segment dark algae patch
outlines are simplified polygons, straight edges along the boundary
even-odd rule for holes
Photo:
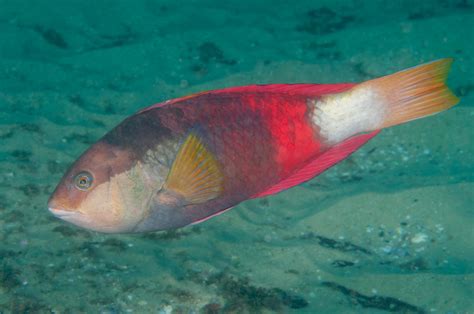
[[[63,224],[56,226],[52,231],[60,234],[65,237],[77,237],[79,236],[90,237],[90,235],[88,232],[78,228],[73,228],[66,225],[61,225]]]
[[[207,304],[201,309],[201,313],[206,314],[217,314],[221,313],[221,305],[217,303],[210,303],[208,304]]]
[[[339,241],[323,236],[312,233],[314,232],[310,232],[304,234],[299,237],[302,240],[314,240],[321,246],[330,249],[332,249],[344,252],[357,252],[362,253],[366,255],[372,255],[371,251],[358,245],[353,244],[347,241]]]
[[[199,60],[206,64],[213,62],[215,62],[227,65],[232,65],[236,64],[236,61],[225,57],[223,51],[215,44],[211,42],[205,42],[198,47],[198,52]]]
[[[429,270],[429,266],[427,262],[422,258],[416,258],[416,259],[400,264],[399,266],[402,270],[414,272],[419,271],[424,271]]]
[[[0,313],[15,313],[30,314],[51,313],[50,309],[38,299],[32,296],[20,295],[12,298],[8,304],[4,305],[0,305]],[[3,309],[7,312],[2,312]]]
[[[36,185],[29,183],[18,188],[19,190],[23,192],[25,196],[31,197],[36,196],[40,193],[40,188]]]
[[[216,45],[215,43],[211,42],[205,42],[201,44],[195,49],[193,49],[193,54],[198,62],[191,66],[191,71],[196,74],[200,75],[204,75],[208,73],[210,64],[219,64],[228,66],[232,66],[238,63],[236,60],[227,58],[224,54],[223,50]]]
[[[34,26],[34,30],[41,35],[44,40],[49,44],[57,47],[63,49],[67,49],[69,46],[62,35],[57,31],[54,29],[41,26]]]
[[[15,268],[6,262],[2,262],[2,264],[0,264],[0,286],[7,291],[9,291],[21,285],[21,282],[19,278],[20,271]]]
[[[50,173],[54,174],[58,174],[65,173],[63,172],[67,169],[67,165],[57,162],[59,161],[53,160],[49,160],[47,163],[47,168]]]
[[[326,7],[319,8],[310,10],[306,13],[304,21],[296,27],[297,31],[309,33],[315,35],[322,35],[331,33],[339,31],[348,27],[355,19],[353,16],[345,15],[341,15],[330,9]]]
[[[143,238],[153,240],[159,241],[160,240],[178,240],[182,238],[190,235],[194,233],[197,234],[201,233],[201,227],[199,226],[195,226],[191,228],[179,229],[173,229],[166,231],[147,233],[143,235]]]
[[[374,75],[368,72],[365,66],[362,62],[358,62],[353,65],[353,69],[355,73],[359,76],[361,80],[365,80],[375,76]]]
[[[456,95],[463,97],[469,95],[473,90],[474,92],[474,84],[466,84],[468,85],[463,85],[456,88],[455,91]]]
[[[374,295],[376,296],[368,296],[334,282],[323,282],[322,285],[336,291],[340,292],[349,298],[350,302],[353,304],[358,305],[364,308],[374,308],[384,310],[389,312],[404,313],[426,313],[422,308],[415,306],[392,297]]]
[[[110,249],[108,250],[117,251],[125,251],[128,247],[126,243],[118,239],[114,238],[109,238],[102,242],[102,245],[107,247]]]
[[[95,49],[105,49],[124,46],[131,44],[136,41],[137,41],[139,36],[127,25],[122,25],[122,32],[117,34],[110,35],[104,34],[100,36],[102,43]]]
[[[335,267],[341,268],[353,266],[356,264],[353,262],[342,260],[335,260],[330,264],[333,265]]]
[[[28,151],[22,150],[15,150],[11,152],[11,156],[15,158],[17,161],[22,162],[29,162],[32,155],[32,153]]]
[[[226,304],[222,308],[222,313],[259,313],[265,310],[278,311],[282,311],[286,308],[293,309],[305,309],[310,304],[303,297],[283,290],[279,288],[268,288],[255,286],[250,283],[249,279],[245,278],[237,278],[231,275],[226,274],[223,272],[216,275],[212,276],[205,280],[206,285],[215,285],[222,294]],[[208,304],[203,311],[208,311],[205,313],[212,313],[220,308],[220,306]]]
[[[43,132],[40,126],[36,124],[30,123],[23,123],[25,124],[20,124],[18,128],[23,131],[30,133],[42,134]]]

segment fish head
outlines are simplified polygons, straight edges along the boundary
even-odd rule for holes
[[[99,141],[88,149],[70,168],[63,177],[48,201],[49,210],[59,218],[84,228],[107,233],[115,233],[130,232],[140,220],[143,213],[138,211],[142,210],[143,206],[134,206],[133,199],[138,199],[129,194],[135,191],[143,191],[138,185],[144,185],[141,181],[136,179],[141,175],[134,176],[130,175],[131,169],[136,168],[136,162],[133,155],[130,151],[111,145],[104,141]]]

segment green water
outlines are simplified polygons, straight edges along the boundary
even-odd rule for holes
[[[472,313],[474,289],[474,145],[473,0],[407,1],[100,1],[0,1],[0,313],[386,313]],[[448,112],[386,130],[352,157],[308,183],[272,197],[250,201],[200,225],[170,232],[137,235],[104,235],[82,230],[53,217],[46,209],[47,199],[65,170],[83,150],[127,116],[153,103],[203,90],[255,83],[286,83],[303,82],[330,83],[365,80],[443,57],[456,59],[448,82],[462,102]]]

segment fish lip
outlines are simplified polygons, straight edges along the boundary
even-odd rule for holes
[[[75,216],[79,214],[80,213],[68,211],[56,208],[48,207],[48,210],[54,215],[60,218],[70,217],[71,216]]]

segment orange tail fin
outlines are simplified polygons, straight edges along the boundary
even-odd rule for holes
[[[445,84],[448,73],[453,60],[449,58],[438,60],[402,71],[383,77],[365,82],[361,84],[375,89],[386,99],[385,115],[384,120],[381,126],[383,128],[403,123],[437,113],[447,109],[457,104],[459,100]]]

